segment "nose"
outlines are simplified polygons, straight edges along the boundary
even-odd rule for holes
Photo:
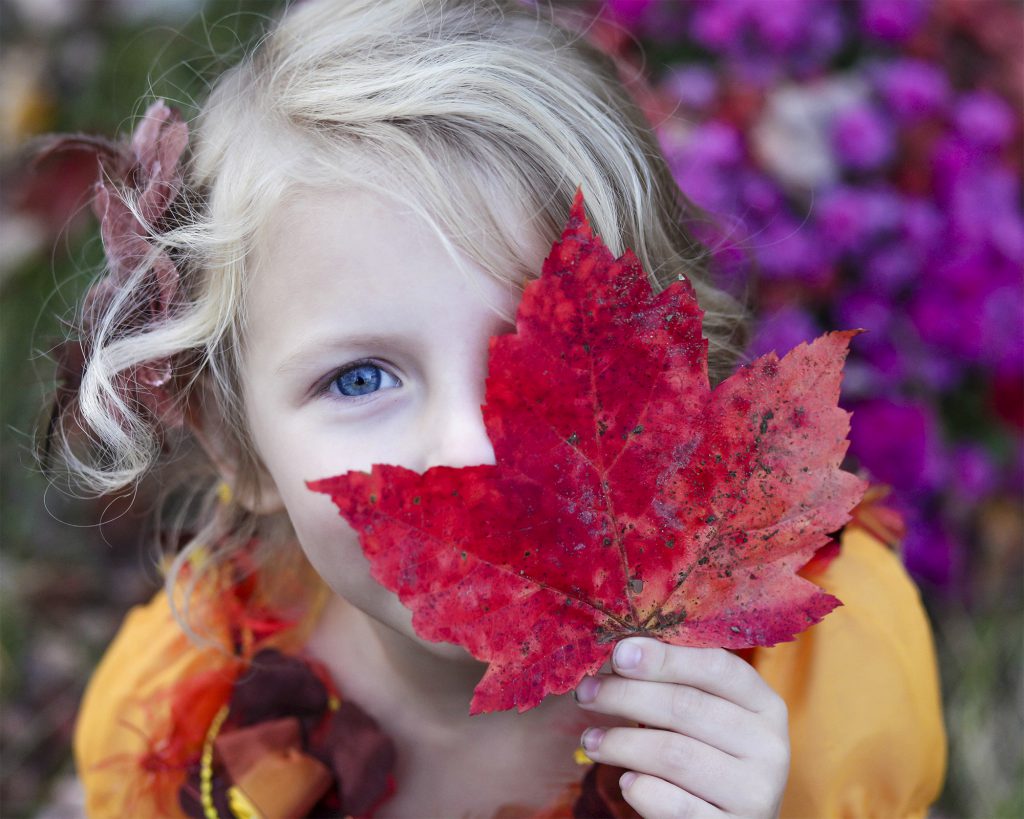
[[[435,466],[446,466],[457,467],[496,463],[493,447],[488,437],[480,406],[483,400],[482,395],[467,395],[458,400],[440,400],[425,419],[422,433],[425,444],[425,469]]]

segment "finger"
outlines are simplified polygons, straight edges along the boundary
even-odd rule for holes
[[[777,718],[784,718],[785,707],[780,697],[772,690],[751,665],[730,652],[720,648],[699,648],[669,645],[650,638],[633,637],[620,641],[613,652],[613,670],[622,676],[657,682],[674,682],[695,687],[734,703],[747,710]]]
[[[735,757],[748,758],[757,757],[762,748],[784,741],[763,718],[727,700],[692,686],[628,679],[615,674],[585,679],[576,690],[576,701],[582,709],[621,717],[651,727],[675,731],[708,744]]]
[[[614,727],[610,728],[589,728],[583,734],[581,742],[588,756],[595,761],[614,765],[657,777],[727,811],[734,799],[730,799],[731,784],[741,779],[740,763],[734,758],[706,744],[681,734],[646,728]]]
[[[661,779],[643,773],[629,772],[620,777],[620,786],[624,798],[644,819],[723,819],[727,815],[716,807],[697,797]]]

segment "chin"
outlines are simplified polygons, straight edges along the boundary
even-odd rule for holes
[[[423,639],[417,636],[412,636],[416,641],[428,651],[432,654],[443,659],[454,662],[459,662],[469,665],[478,665],[482,663],[475,658],[464,648],[455,644],[444,642],[431,642]]]
[[[395,609],[388,614],[397,615],[382,619],[390,628],[408,639],[433,656],[449,661],[463,663],[467,665],[482,665],[482,661],[476,659],[463,647],[453,643],[440,641],[436,642],[428,640],[418,635],[413,628],[412,623],[411,611],[405,608],[396,596],[393,600]]]

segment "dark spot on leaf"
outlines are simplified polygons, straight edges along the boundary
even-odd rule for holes
[[[375,494],[370,494],[369,497],[369,503],[372,504],[376,504],[377,500],[377,495]]]
[[[578,433],[574,432],[566,439],[567,443],[571,445],[575,445],[578,441]]]
[[[602,543],[603,546],[609,546],[613,543],[610,537],[604,537]]]
[[[640,423],[632,430],[632,434],[637,435],[638,435],[643,432],[643,427]]]
[[[705,523],[712,524],[716,522],[718,518],[713,514],[709,514],[705,520]]]
[[[709,560],[708,556],[704,555],[698,561],[698,565],[706,565],[709,561]]]
[[[761,422],[760,426],[760,430],[761,434],[765,434],[768,430],[768,423],[774,416],[773,410],[768,410],[764,415]]]
[[[642,593],[644,584],[643,580],[636,578],[630,579],[628,584],[630,592],[634,594],[638,594]]]
[[[421,497],[419,496],[414,496],[411,502],[415,505],[419,505],[421,502]]]

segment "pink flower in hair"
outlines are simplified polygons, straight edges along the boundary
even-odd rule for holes
[[[80,150],[92,152],[98,160],[99,176],[94,189],[93,210],[99,220],[101,237],[108,262],[108,274],[93,285],[86,296],[83,317],[86,338],[63,343],[57,352],[59,386],[50,430],[79,390],[87,359],[93,329],[117,299],[124,298],[125,302],[118,310],[114,329],[117,334],[136,332],[170,317],[179,293],[179,273],[170,255],[151,240],[152,233],[166,227],[166,215],[180,193],[184,182],[179,162],[188,142],[188,129],[178,113],[159,100],[150,105],[128,144],[90,135],[58,135],[45,140],[36,156],[36,163],[57,151]],[[170,356],[143,363],[117,376],[121,395],[130,402],[144,407],[169,427],[181,425],[183,418],[169,386],[174,372]],[[142,280],[126,291],[130,280],[143,266]]]

